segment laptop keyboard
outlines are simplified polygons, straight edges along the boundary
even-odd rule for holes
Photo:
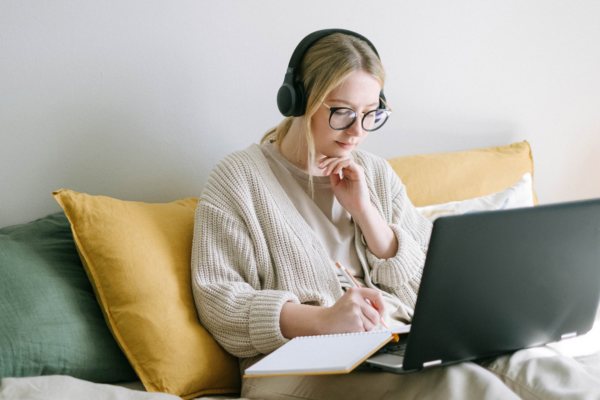
[[[404,356],[405,354],[406,347],[406,343],[396,343],[394,344],[390,344],[386,346],[385,346],[377,353],[379,354],[383,353],[396,355],[399,356]]]

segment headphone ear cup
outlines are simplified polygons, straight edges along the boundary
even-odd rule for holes
[[[286,117],[293,115],[296,107],[296,93],[294,87],[285,81],[279,89],[277,95],[277,103],[280,113]]]
[[[296,106],[295,113],[294,111],[293,116],[298,117],[304,115],[306,111],[306,102],[304,88],[302,83],[298,82],[293,86],[295,86],[295,90]]]

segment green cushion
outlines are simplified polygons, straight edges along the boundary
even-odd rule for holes
[[[109,331],[75,247],[69,221],[62,211],[25,224],[10,226],[0,229],[0,378],[48,375],[68,375],[93,382],[102,383],[138,380],[136,374]]]

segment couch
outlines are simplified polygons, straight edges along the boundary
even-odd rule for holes
[[[191,294],[189,267],[196,197],[163,204],[128,202],[61,189],[52,194],[64,210],[26,224],[0,228],[0,331],[0,376],[3,380],[0,399],[36,385],[52,399],[51,390],[62,390],[57,398],[65,398],[67,390],[114,391],[114,398],[137,398],[144,391],[174,395],[186,399],[208,396],[215,398],[235,398],[241,382],[235,358],[225,352],[199,323]],[[533,160],[530,145],[525,141],[503,146],[458,152],[414,155],[387,160],[407,187],[408,197],[430,219],[463,212],[467,209],[487,210],[538,205],[533,183]],[[597,323],[594,329],[585,336],[553,345],[573,356],[600,379],[600,327]]]

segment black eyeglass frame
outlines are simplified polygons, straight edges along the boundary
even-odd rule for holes
[[[357,111],[350,107],[331,107],[326,104],[327,103],[321,102],[325,106],[331,111],[329,119],[329,124],[332,129],[337,130],[342,130],[347,129],[353,125],[356,121],[358,113]],[[380,98],[385,105],[389,109],[377,109],[369,111],[366,113],[362,113],[361,126],[364,130],[368,132],[372,132],[377,130],[381,128],[387,121],[391,115],[392,111],[388,104],[384,100]],[[353,120],[347,126],[340,128],[336,128],[331,125],[331,119],[335,112],[343,109],[351,110],[355,116]],[[386,112],[386,118],[381,125],[374,129],[366,129],[364,126],[364,122],[365,116],[371,113],[381,111]]]

